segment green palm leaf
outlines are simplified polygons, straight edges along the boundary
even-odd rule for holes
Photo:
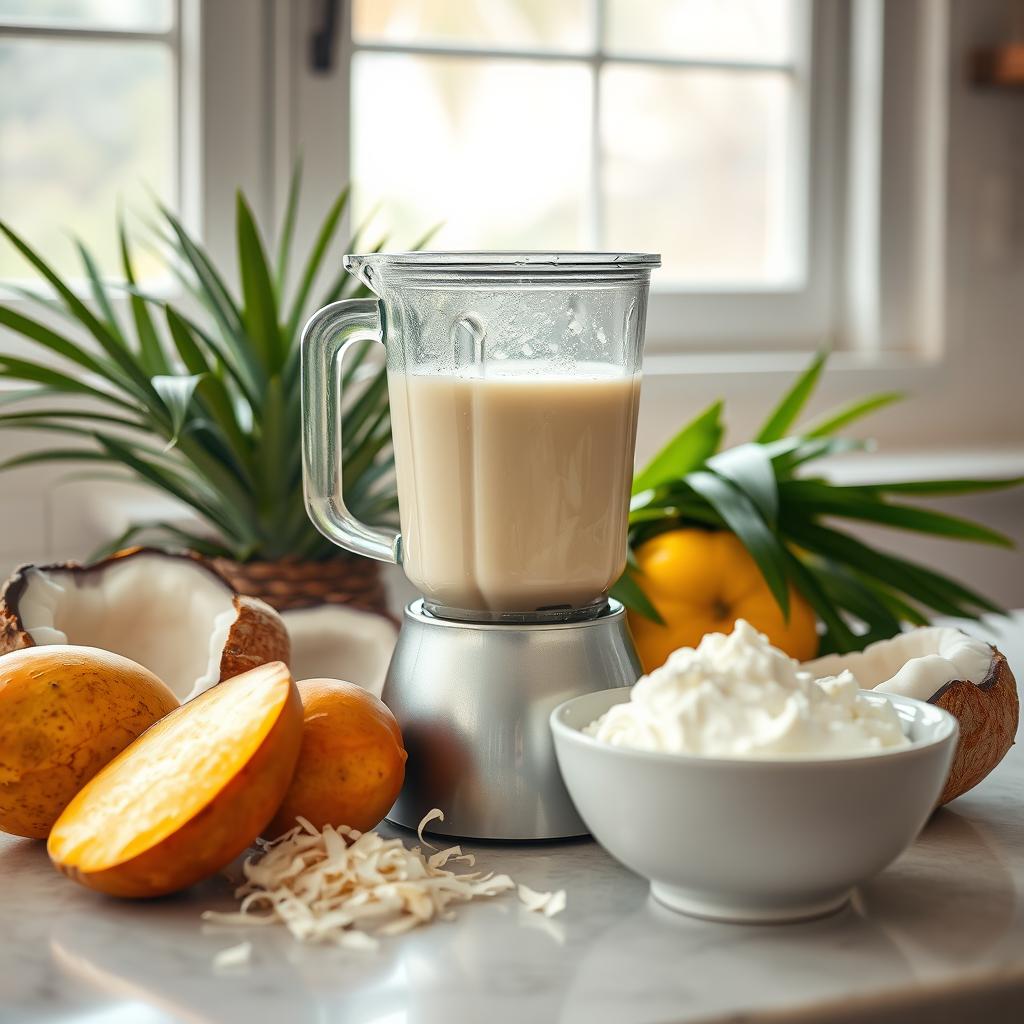
[[[875,483],[862,486],[862,490],[886,494],[906,494],[922,496],[960,495],[1007,489],[1024,485],[1024,477],[1011,477],[988,479],[949,479]]]
[[[732,483],[706,471],[687,474],[686,482],[713,507],[731,531],[740,538],[757,564],[785,618],[789,616],[789,594],[787,582],[786,551],[760,514],[751,499]]]
[[[901,392],[884,392],[851,402],[801,431],[802,436],[809,438],[825,437],[830,436],[843,427],[885,406],[901,400],[906,396]]]
[[[148,425],[141,420],[93,411],[64,409],[32,409],[34,410],[0,414],[0,425],[15,428],[34,428],[36,424],[43,425],[53,422],[65,421],[118,426],[126,429],[148,431]]]
[[[743,492],[755,506],[769,527],[774,528],[778,519],[779,491],[774,468],[764,446],[754,443],[747,443],[713,456],[707,460],[707,466],[717,474],[728,480]]]
[[[871,522],[912,531],[1005,547],[1013,547],[1013,541],[1004,535],[979,524],[943,513],[909,506],[886,503],[873,494],[869,488],[835,486],[819,480],[795,480],[782,482],[779,489],[787,503],[796,503],[819,514]]]
[[[156,329],[145,300],[133,291],[129,291],[129,299],[138,342],[140,364],[145,372],[151,375],[167,373],[171,368],[163,352]],[[118,234],[122,271],[128,286],[136,286],[136,276],[131,255],[130,247],[123,218],[118,216]]]
[[[204,374],[193,374],[189,375],[160,375],[152,378],[152,383],[171,415],[171,436],[168,442],[168,448],[177,444],[183,427],[185,423],[196,388],[204,378]]]
[[[115,372],[111,367],[74,342],[41,323],[7,307],[0,306],[0,324],[6,327],[59,356],[116,385],[118,380]]]
[[[714,403],[687,425],[660,450],[634,479],[632,490],[633,496],[659,486],[671,480],[681,477],[703,465],[718,449],[724,430],[721,423],[722,401]]]
[[[810,604],[825,627],[825,635],[823,645],[826,651],[846,652],[858,649],[861,645],[844,620],[838,608],[832,603],[823,585],[811,567],[805,564],[787,550],[784,554],[786,571],[796,588]]]
[[[92,296],[95,303],[102,313],[106,325],[114,336],[120,336],[121,332],[116,315],[108,297],[104,282],[92,255],[82,242],[76,239],[75,244],[89,283]]]
[[[96,317],[40,256],[17,234],[6,223],[0,222],[0,230],[22,255],[55,290],[69,310],[100,345],[122,372],[117,376],[120,386],[145,402],[158,400],[147,377],[133,359],[122,338]]]
[[[89,396],[134,412],[138,409],[135,404],[115,394],[93,386],[81,379],[28,360],[0,354],[0,375],[17,380],[41,384],[52,391]]]
[[[814,389],[827,361],[828,352],[821,352],[814,359],[808,368],[799,377],[770,415],[756,438],[757,442],[764,443],[780,439],[788,432],[797,419]]]
[[[196,395],[203,409],[218,429],[234,456],[237,466],[248,475],[251,471],[251,444],[238,420],[235,404],[225,383],[220,378],[195,339],[190,324],[168,306],[165,311],[169,331],[177,351],[189,373],[197,378]]]
[[[335,199],[323,221],[309,255],[299,282],[286,323],[286,333],[288,337],[295,337],[298,332],[307,302],[327,251],[335,235],[349,198],[349,188],[346,186]]]
[[[269,378],[279,370],[285,354],[285,349],[278,326],[277,302],[266,254],[250,209],[240,191],[236,198],[237,245],[243,296],[242,321],[247,335],[261,362],[265,376]]]
[[[627,569],[610,590],[610,596],[650,620],[660,625],[664,625],[664,621],[657,609],[644,592],[633,571]]]
[[[294,165],[290,179],[284,217],[279,236],[275,269],[275,289],[279,304],[283,299],[287,278],[292,243],[301,189],[302,169],[302,162],[300,157]]]

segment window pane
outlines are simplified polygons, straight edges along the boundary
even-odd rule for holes
[[[775,283],[793,273],[787,205],[789,186],[788,118],[793,85],[785,73],[657,69],[610,64],[602,75],[602,130],[605,237],[604,244],[611,248],[661,251],[665,262],[659,282]]]
[[[0,21],[12,21],[46,25],[51,24],[132,30],[161,31],[170,27],[172,20],[172,0],[0,0]]]
[[[591,0],[442,0],[353,0],[353,35],[357,41],[400,43],[473,45],[487,48],[580,49],[592,43]]]
[[[115,214],[119,198],[127,210],[151,207],[147,186],[163,199],[172,200],[175,180],[171,57],[162,44],[16,40],[0,43],[0,215],[64,272],[80,273],[68,235],[79,235],[94,249],[104,270],[117,275]],[[6,245],[0,247],[0,278],[31,277],[29,267]],[[154,271],[156,258],[149,258],[148,270]]]
[[[585,244],[587,231],[588,129],[590,103],[589,70],[582,66],[549,62],[425,57],[357,52],[353,66],[352,161],[356,218],[359,223],[378,202],[382,204],[381,220],[394,245],[408,244],[434,224],[444,222],[431,244],[440,248],[578,247]]]
[[[645,54],[690,59],[782,62],[790,59],[794,0],[643,0],[607,0],[606,29],[606,46],[611,52]]]

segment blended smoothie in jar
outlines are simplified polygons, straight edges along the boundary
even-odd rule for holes
[[[628,508],[641,377],[609,363],[579,363],[571,373],[518,361],[490,363],[453,373],[388,373],[405,573],[431,604],[455,609],[521,613],[559,608],[581,608],[600,601],[625,567]]]

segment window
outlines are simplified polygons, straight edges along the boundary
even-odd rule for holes
[[[0,216],[28,239],[62,273],[78,274],[79,262],[68,235],[84,239],[97,257],[102,271],[116,275],[119,262],[114,224],[118,205],[131,209],[148,206],[152,195],[177,206],[179,139],[177,128],[178,15],[176,0],[0,0]],[[21,257],[7,244],[0,246],[0,279],[26,278],[31,274]],[[144,276],[159,271],[158,257],[139,250],[139,272]]]
[[[837,136],[829,47],[838,3],[793,0],[451,0],[442,4],[405,0],[351,0],[349,159],[357,222],[379,209],[378,224],[407,241],[440,224],[432,244],[445,248],[590,248],[659,251],[663,256],[649,322],[649,346],[814,347],[828,335],[834,238],[829,148]]]
[[[439,221],[438,244],[455,247],[653,249],[663,253],[662,283],[708,286],[788,285],[801,278],[804,255],[798,225],[803,214],[794,188],[804,156],[795,127],[802,92],[796,0],[485,0],[433,4],[412,0],[355,0],[353,8],[352,153],[357,210],[365,215],[374,202],[383,202],[394,227],[408,234]]]

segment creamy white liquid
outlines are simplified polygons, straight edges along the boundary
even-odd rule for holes
[[[908,745],[896,712],[889,704],[876,705],[859,694],[857,681],[849,672],[817,680],[744,621],[738,620],[731,634],[707,633],[697,648],[682,648],[673,653],[662,667],[637,681],[628,702],[615,706],[583,731],[599,740],[618,746],[669,753],[762,758],[796,755],[830,756],[863,753]]]
[[[560,375],[523,362],[488,364],[484,372],[388,374],[403,548],[403,567],[410,580],[435,604],[458,609],[524,612],[560,606],[582,607],[602,598],[625,566],[627,521],[640,381],[612,364],[581,364],[570,374]]]

